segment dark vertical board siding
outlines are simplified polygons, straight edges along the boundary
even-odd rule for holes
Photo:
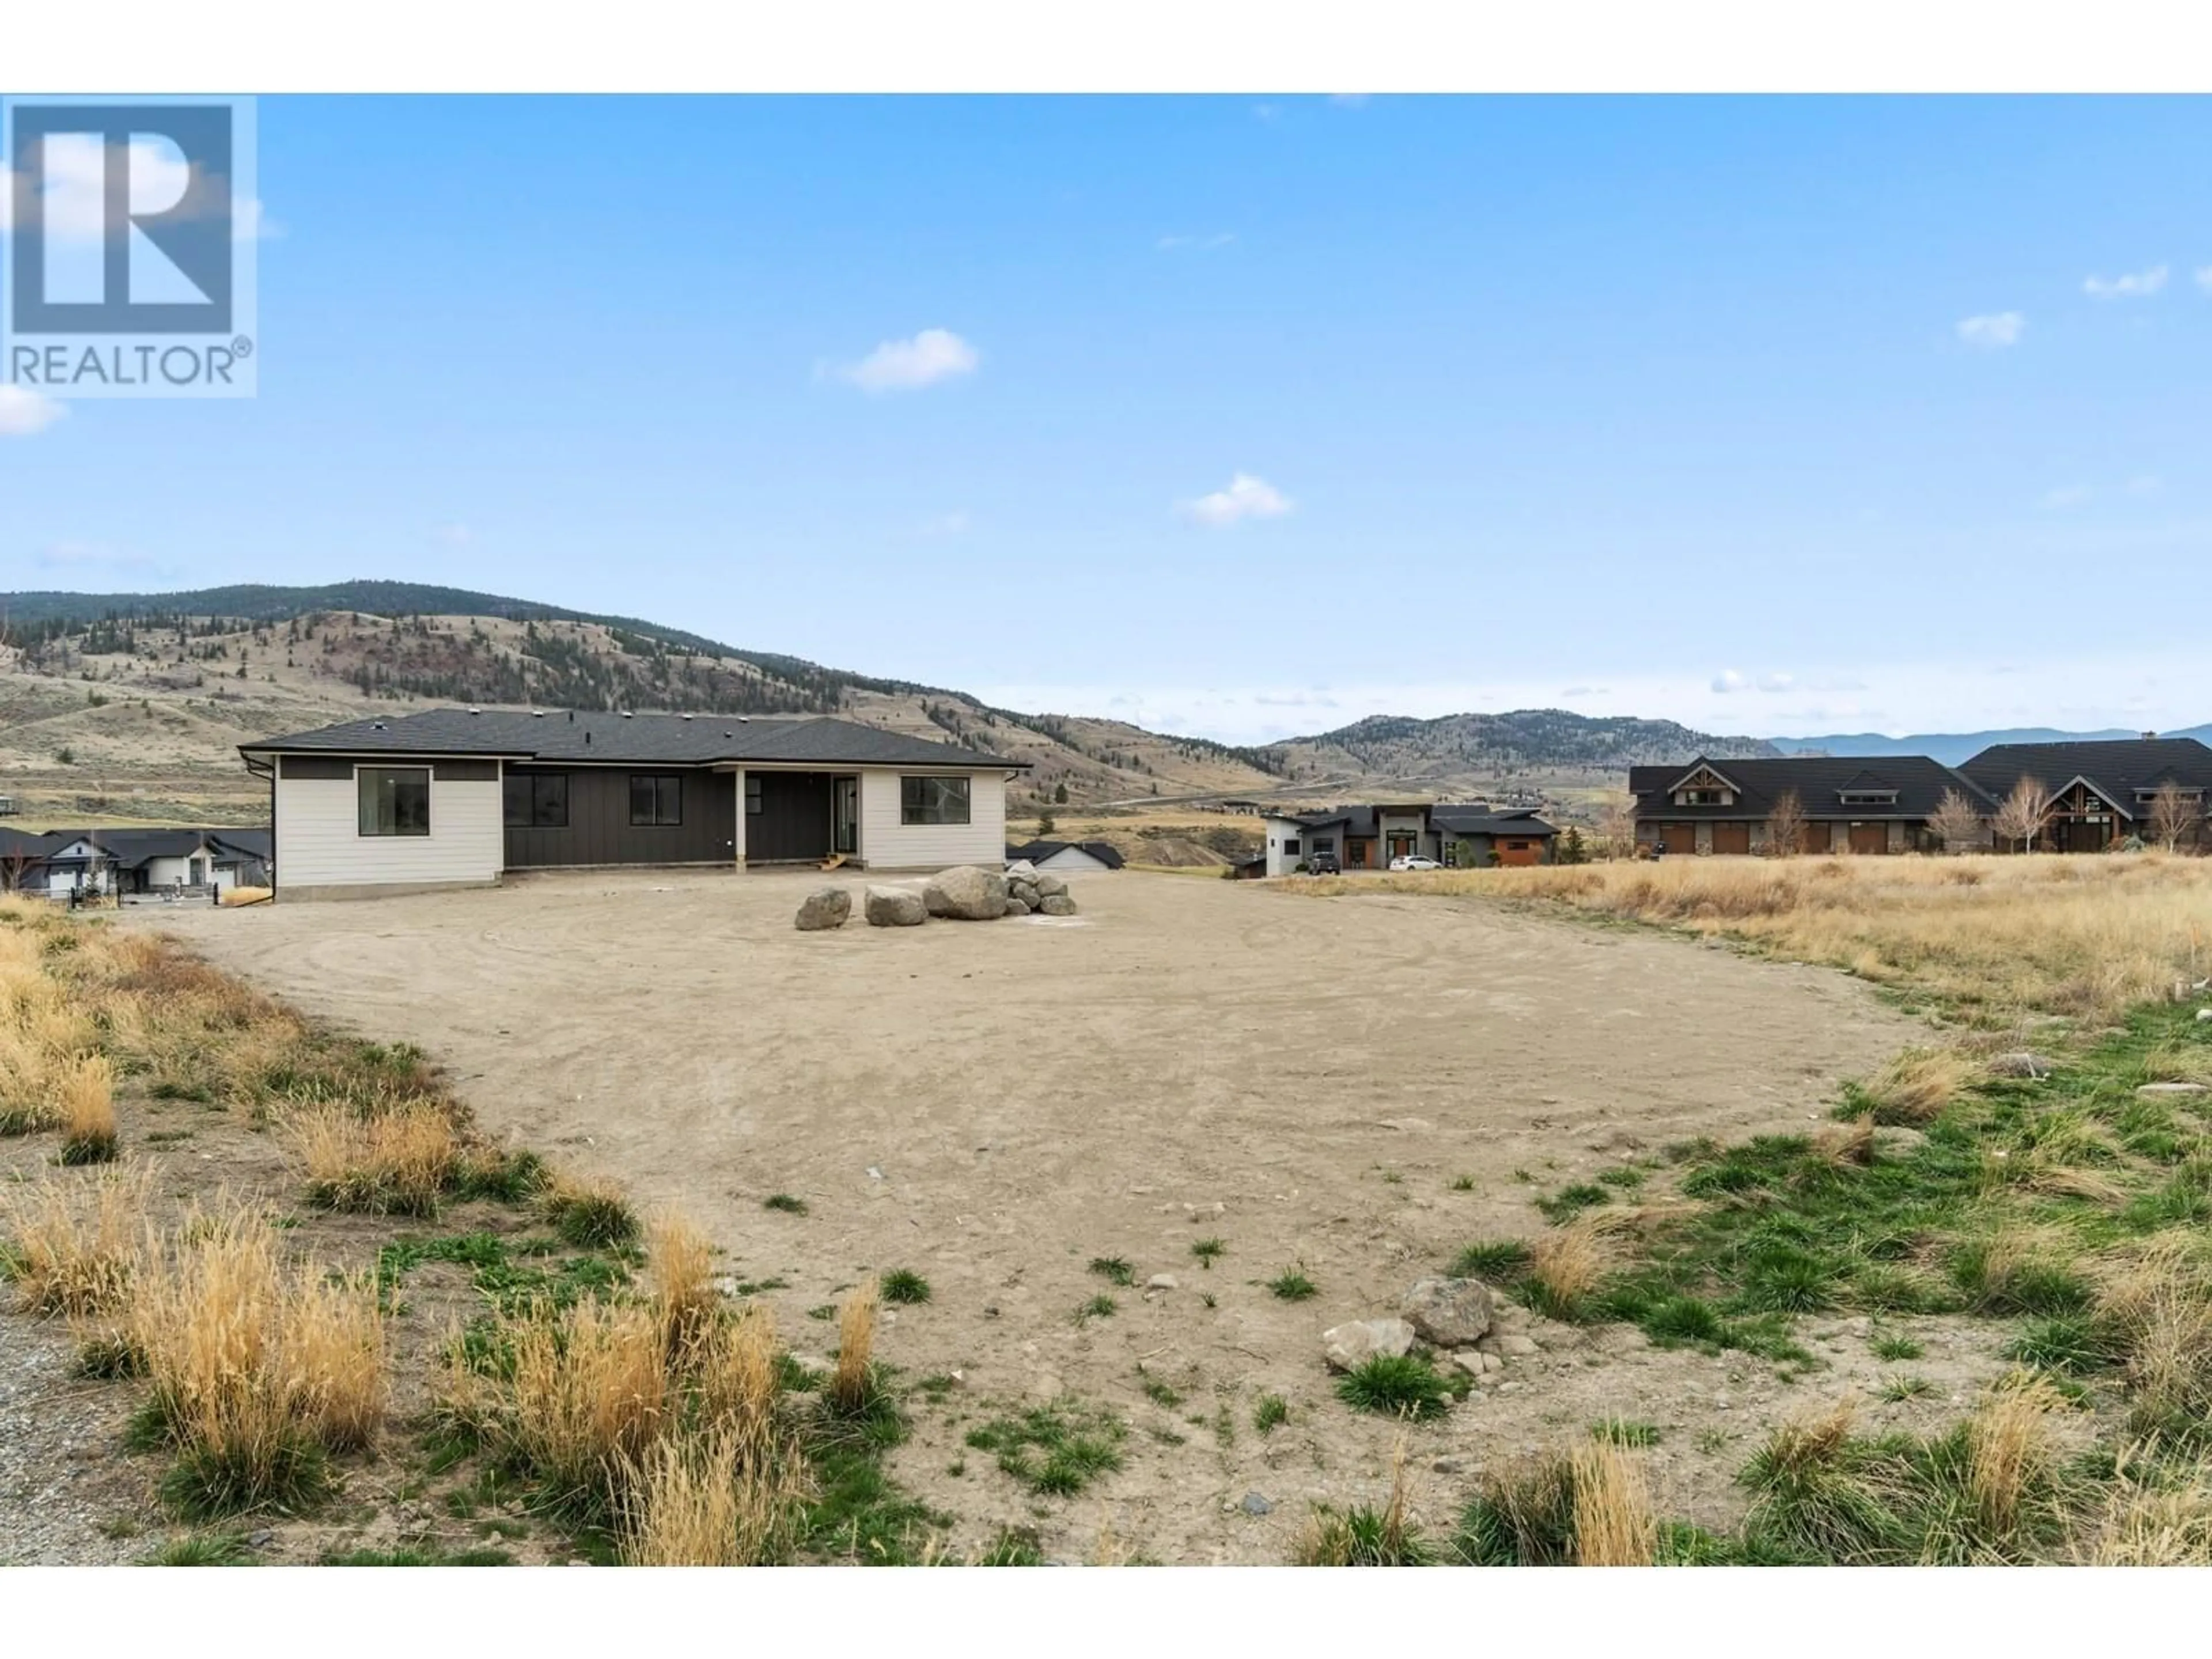
[[[831,773],[760,772],[762,812],[748,818],[746,854],[748,863],[781,860],[819,860],[830,854],[833,836],[834,776]]]
[[[638,768],[639,771],[683,778],[683,823],[674,826],[633,826],[629,821],[630,769],[612,767],[568,769],[568,823],[566,828],[505,829],[506,866],[512,868],[631,864],[727,863],[735,861],[735,775],[702,769]],[[560,772],[565,768],[510,767],[512,775]]]

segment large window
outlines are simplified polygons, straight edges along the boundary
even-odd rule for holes
[[[963,776],[907,776],[902,778],[902,823],[908,825],[968,824],[970,821],[970,780]]]
[[[566,828],[568,823],[568,779],[566,774],[508,774],[504,780],[504,823],[507,828]]]
[[[633,826],[677,826],[682,824],[682,779],[679,775],[630,774],[630,823]]]
[[[428,768],[362,767],[356,773],[358,799],[358,833],[363,836],[427,836],[430,832],[430,772]]]

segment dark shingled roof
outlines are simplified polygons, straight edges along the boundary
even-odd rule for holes
[[[1688,764],[1635,766],[1630,769],[1630,789],[1636,798],[1636,817],[1644,820],[1763,820],[1771,816],[1777,798],[1795,790],[1806,818],[1818,820],[1923,820],[1936,811],[1946,791],[1956,788],[1984,813],[1995,805],[1970,778],[1928,757],[1910,756],[1805,757],[1697,761]],[[1679,806],[1671,800],[1672,787],[1703,766],[1737,787],[1738,798],[1733,805]],[[1841,793],[1896,790],[1894,804],[1844,805]]]
[[[1994,799],[2002,799],[2024,777],[2032,777],[2056,793],[2078,777],[2085,778],[2130,818],[2138,815],[2137,791],[2154,791],[2170,778],[2182,787],[2212,791],[2212,748],[2194,738],[2139,738],[1994,745],[1968,760],[1960,768]]]
[[[547,712],[443,708],[386,719],[356,720],[240,745],[245,754],[299,753],[493,756],[527,761],[684,765],[751,762],[767,764],[971,766],[1027,769],[1030,764],[828,717],[745,718],[733,715]]]
[[[1121,869],[1124,864],[1122,855],[1109,843],[1101,841],[1073,842],[1039,839],[1018,846],[1010,846],[1007,850],[1007,860],[1028,860],[1035,864],[1071,847],[1088,854],[1111,869]]]
[[[1557,835],[1557,828],[1540,817],[1534,809],[1500,811],[1481,806],[1457,807],[1440,805],[1432,811],[1432,820],[1439,830],[1449,837],[1480,835],[1498,836],[1522,836],[1540,838]]]

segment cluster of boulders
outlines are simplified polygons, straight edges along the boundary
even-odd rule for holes
[[[1488,1286],[1474,1278],[1429,1277],[1417,1281],[1403,1297],[1398,1316],[1347,1322],[1322,1333],[1323,1358],[1333,1370],[1352,1371],[1376,1355],[1403,1356],[1424,1346],[1485,1388],[1499,1382],[1507,1356],[1534,1352],[1538,1345],[1528,1335],[1496,1329],[1501,1310]]]
[[[918,927],[932,917],[976,921],[1039,914],[1054,916],[1074,915],[1077,907],[1062,878],[1036,870],[1024,860],[1001,872],[975,866],[957,866],[931,876],[920,890],[870,884],[862,892],[862,912],[867,925],[878,927]],[[811,894],[800,907],[794,921],[801,932],[841,927],[852,916],[853,897],[849,889],[825,886]]]

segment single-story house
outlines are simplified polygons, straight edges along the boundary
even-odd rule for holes
[[[1630,775],[1639,848],[1673,854],[1767,853],[1776,824],[1794,819],[1802,851],[1890,854],[1997,846],[1991,821],[2023,778],[2039,785],[2048,801],[2033,850],[2099,851],[2130,839],[2160,840],[2154,821],[2162,793],[2178,804],[2185,821],[2179,845],[2201,849],[2212,846],[2203,810],[2212,797],[2212,748],[2191,738],[2161,739],[2147,733],[2143,738],[1994,745],[1953,769],[1924,756],[1813,757],[1694,761],[1690,766],[1635,766]],[[1947,797],[1965,800],[1977,820],[1971,834],[1945,836],[1930,823]]]
[[[1994,802],[2002,802],[2025,778],[2032,780],[2046,792],[2049,803],[2035,846],[2039,850],[2096,852],[2132,837],[2152,842],[2164,840],[2158,802],[2169,786],[2180,816],[2179,846],[2200,850],[2212,847],[2204,810],[2212,798],[2212,748],[2194,738],[2160,738],[2148,733],[2142,738],[1994,745],[1966,762],[1960,769]]]
[[[1026,860],[1040,870],[1048,870],[1063,875],[1113,871],[1123,868],[1124,858],[1110,843],[1102,841],[1072,842],[1040,838],[1021,845],[1006,848],[1007,861]]]
[[[1925,757],[1886,756],[1874,757],[1814,757],[1695,761],[1690,765],[1636,766],[1629,770],[1638,848],[1670,854],[1766,853],[1773,825],[1794,818],[1801,852],[1881,854],[1942,849],[1942,842],[1928,824],[1948,792],[1956,791],[1985,817],[1994,805],[1968,776]]]
[[[745,867],[823,861],[837,854],[853,866],[910,870],[999,862],[1005,848],[1005,784],[1030,764],[833,718],[441,708],[405,716],[362,720],[240,745],[246,765],[270,784],[277,901],[494,884],[507,872],[552,868],[660,866]]]
[[[64,896],[73,891],[89,896],[219,890],[239,885],[266,885],[270,853],[270,831],[252,829],[64,830],[35,836],[0,830],[0,884],[30,894]]]
[[[1400,856],[1425,856],[1448,866],[1531,865],[1548,861],[1556,829],[1531,809],[1498,809],[1485,804],[1398,803],[1352,805],[1301,814],[1271,814],[1266,817],[1266,873],[1271,877],[1292,873],[1317,854],[1335,856],[1345,871],[1383,869]]]

